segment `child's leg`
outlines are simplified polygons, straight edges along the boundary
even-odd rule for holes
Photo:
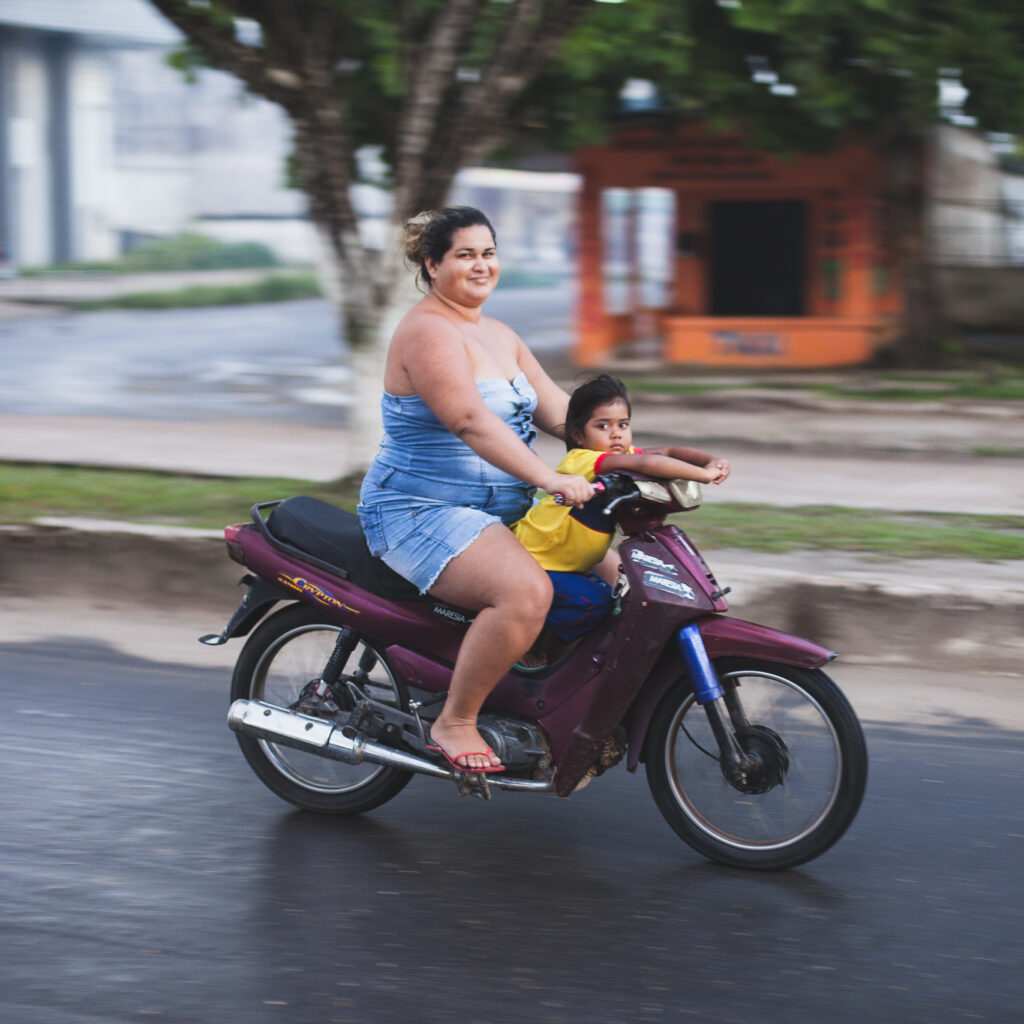
[[[531,648],[519,661],[520,666],[527,668],[541,668],[561,657],[577,640],[592,629],[610,613],[612,605],[612,587],[593,572],[585,573],[548,571],[555,591],[542,633]]]
[[[554,588],[552,604],[545,622],[545,628],[552,631],[565,643],[573,641],[591,630],[610,613],[612,606],[612,588],[608,583],[593,573],[553,572],[548,572]]]
[[[610,548],[602,560],[594,566],[591,571],[595,573],[611,586],[614,587],[617,582],[620,568],[620,559],[617,552],[614,548]]]

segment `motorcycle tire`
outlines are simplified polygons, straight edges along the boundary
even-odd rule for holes
[[[722,769],[718,748],[703,708],[696,702],[689,681],[684,678],[665,695],[652,718],[645,750],[648,783],[659,810],[678,835],[707,858],[725,865],[758,870],[784,870],[822,855],[845,833],[857,814],[866,786],[868,762],[866,745],[860,723],[844,695],[826,673],[757,659],[733,657],[716,660],[715,667],[723,687],[736,693],[747,721],[736,730],[741,747],[758,758],[758,767],[745,782],[729,781]]]
[[[390,766],[367,763],[352,765],[241,733],[235,733],[242,751],[252,770],[271,791],[299,808],[325,814],[351,815],[370,810],[393,798],[408,784],[414,773]],[[328,622],[318,610],[302,605],[291,605],[270,615],[248,639],[236,663],[232,679],[231,700],[244,699],[262,700],[287,708],[297,700],[305,684],[321,675],[342,627]],[[404,708],[409,703],[405,686],[391,671],[384,656],[360,637],[348,665],[368,664],[367,677],[359,683],[372,699]]]

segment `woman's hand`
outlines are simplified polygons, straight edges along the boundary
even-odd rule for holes
[[[563,499],[560,504],[573,506],[580,508],[594,495],[594,483],[579,475],[555,472],[542,488],[552,495],[561,494]]]

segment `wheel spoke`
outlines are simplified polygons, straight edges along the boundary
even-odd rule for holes
[[[251,697],[287,708],[296,701],[303,688],[310,680],[318,678],[333,650],[339,630],[335,627],[315,624],[298,628],[284,634],[277,643],[269,647],[257,666]],[[351,765],[261,739],[259,744],[268,759],[283,776],[304,788],[323,793],[344,793],[365,786],[387,769],[374,764]],[[375,656],[362,659],[373,664],[372,672],[361,683],[374,700],[397,706],[399,701],[397,687],[384,663]],[[358,661],[368,649],[361,640],[351,658]]]
[[[790,843],[815,826],[828,811],[835,797],[842,760],[837,738],[823,711],[812,698],[782,676],[744,674],[741,690],[745,714],[750,722],[765,726],[782,736],[790,754],[790,766],[784,784],[759,795],[738,792],[721,777],[713,780],[705,769],[706,759],[702,754],[702,773],[698,778],[685,734],[673,744],[672,757],[676,792],[683,810],[699,828],[726,843],[757,846]],[[692,699],[680,709],[677,728],[680,734],[694,732],[705,713]]]

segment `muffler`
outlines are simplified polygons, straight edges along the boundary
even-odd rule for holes
[[[238,699],[230,705],[227,717],[229,727],[235,731],[353,765],[366,761],[442,778],[454,779],[461,774],[422,758],[380,744],[360,734],[350,736],[337,724],[256,700]],[[486,779],[490,785],[505,789],[549,792],[553,787],[552,782],[506,778],[491,773]]]

